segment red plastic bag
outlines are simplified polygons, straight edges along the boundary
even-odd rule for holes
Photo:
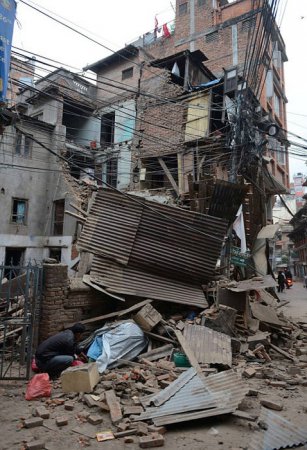
[[[79,360],[74,360],[71,365],[72,366],[77,366],[85,364],[81,361]]]
[[[35,357],[34,359],[33,357],[31,364],[31,368],[33,372],[38,373],[39,373],[40,370],[39,369],[36,363]]]
[[[40,374],[36,374],[28,383],[26,392],[25,397],[26,400],[31,400],[42,397],[50,397],[51,395],[51,384],[49,379],[49,375],[46,373],[42,373]]]

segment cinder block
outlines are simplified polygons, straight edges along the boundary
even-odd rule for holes
[[[139,444],[140,448],[148,448],[159,447],[164,446],[164,437],[161,435],[157,433],[153,433],[147,436],[143,436],[139,438]]]
[[[99,374],[96,363],[91,363],[78,366],[74,367],[70,367],[61,373],[61,379],[62,389],[64,393],[74,392],[92,392],[93,389],[99,381]]]

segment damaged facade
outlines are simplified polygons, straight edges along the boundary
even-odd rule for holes
[[[75,243],[80,229],[78,222],[75,217],[65,214],[66,210],[76,212],[71,204],[81,209],[86,209],[91,193],[91,175],[94,171],[94,160],[91,148],[91,141],[100,133],[92,116],[94,108],[91,98],[94,88],[91,84],[64,69],[60,69],[30,86],[24,85],[12,110],[13,124],[5,129],[1,145],[1,208],[0,261],[8,265],[12,263],[15,265],[38,262],[50,257],[67,264],[71,268],[79,259]],[[88,171],[88,175],[60,160],[56,155],[61,155]],[[14,82],[14,70],[11,75]]]

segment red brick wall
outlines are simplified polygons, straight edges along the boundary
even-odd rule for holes
[[[61,264],[44,264],[43,270],[44,276],[40,326],[39,327],[39,340],[41,341],[45,339],[49,336],[63,330],[67,324],[73,323],[106,312],[108,304],[102,294],[80,282],[80,288],[72,287],[71,281],[68,277],[68,269],[67,265]]]

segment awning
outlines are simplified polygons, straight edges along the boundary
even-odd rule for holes
[[[266,193],[274,195],[275,194],[284,194],[288,193],[288,189],[283,184],[279,182],[275,176],[269,172],[267,168],[263,167],[263,171],[264,183]]]

